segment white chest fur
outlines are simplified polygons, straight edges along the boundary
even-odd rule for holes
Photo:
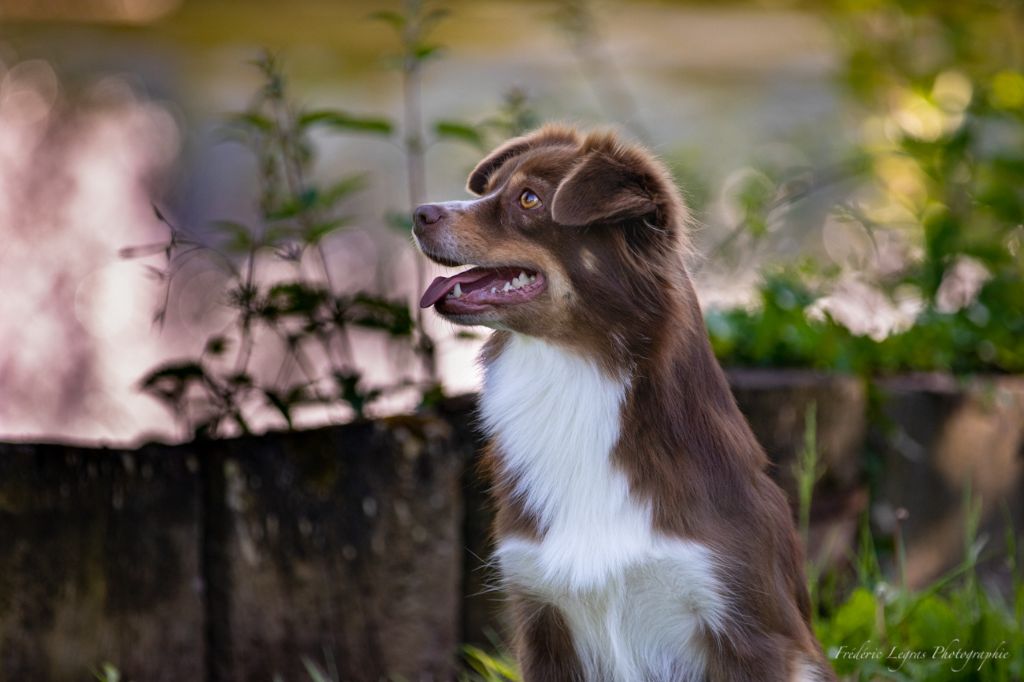
[[[505,582],[559,607],[568,621],[576,647],[590,679],[698,680],[703,670],[702,650],[697,634],[700,625],[719,630],[726,607],[710,550],[702,544],[664,537],[653,529],[650,505],[632,497],[626,478],[610,458],[619,437],[622,403],[628,387],[626,379],[611,378],[592,361],[542,341],[514,334],[498,357],[486,366],[482,406],[483,425],[498,442],[504,469],[518,481],[515,493],[540,523],[541,541],[518,537],[500,538],[496,554]]]

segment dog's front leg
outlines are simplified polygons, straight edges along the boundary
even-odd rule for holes
[[[573,644],[571,633],[563,615],[556,607],[528,597],[512,597],[515,632],[515,645],[518,662],[523,682],[584,682],[583,670]]]

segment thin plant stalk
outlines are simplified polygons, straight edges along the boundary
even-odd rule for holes
[[[415,208],[426,201],[425,170],[425,147],[423,134],[421,77],[423,60],[416,52],[423,30],[422,22],[423,0],[406,0],[405,5],[406,22],[401,33],[403,46],[402,67],[403,148],[405,160],[409,209],[407,214],[411,217]],[[436,366],[432,340],[425,330],[423,310],[414,303],[416,327],[420,336],[421,354],[429,380],[436,381]],[[424,259],[414,258],[416,291],[420,290],[425,281],[426,271]]]
[[[806,557],[807,583],[812,605],[817,603],[817,585],[820,572],[819,562],[811,557],[811,549],[809,543],[810,516],[814,485],[820,477],[817,438],[817,404],[813,400],[807,407],[805,412],[803,446],[797,460],[794,464],[794,475],[796,480],[798,496],[798,530]]]

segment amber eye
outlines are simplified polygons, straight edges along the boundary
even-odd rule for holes
[[[527,209],[531,209],[535,208],[541,204],[540,198],[531,190],[528,189],[523,191],[519,198],[519,203],[522,208]]]

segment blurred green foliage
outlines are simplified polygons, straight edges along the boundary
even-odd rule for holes
[[[220,299],[233,318],[228,328],[207,338],[202,355],[158,366],[141,380],[142,389],[161,400],[197,436],[217,436],[232,432],[250,432],[251,415],[263,406],[277,412],[289,428],[296,409],[308,405],[347,405],[358,418],[389,387],[365,387],[350,336],[351,328],[373,330],[393,339],[411,339],[415,327],[407,302],[365,292],[341,292],[333,282],[322,242],[354,222],[346,210],[346,201],[365,184],[360,173],[320,185],[311,177],[314,152],[310,137],[314,129],[387,136],[394,130],[387,118],[358,116],[341,110],[299,109],[289,97],[283,72],[274,56],[266,54],[253,63],[263,74],[263,85],[245,111],[227,117],[227,136],[245,146],[256,157],[259,179],[259,226],[224,219],[213,223],[214,244],[194,236],[170,223],[157,208],[156,215],[170,229],[170,240],[161,247],[168,263],[160,274],[167,286],[165,301],[155,318],[163,321],[174,280],[193,257],[205,256],[226,275]],[[262,380],[250,367],[256,341],[277,343],[280,367],[273,381]],[[265,255],[292,265],[292,278],[271,277],[266,271]],[[148,255],[150,247],[124,249],[124,256]]]
[[[349,175],[323,185],[315,181],[311,173],[315,152],[311,139],[313,130],[391,137],[397,127],[388,117],[358,115],[335,109],[300,109],[290,98],[279,62],[269,53],[255,62],[265,81],[247,110],[227,117],[227,136],[248,148],[256,158],[259,176],[258,204],[262,222],[256,226],[225,219],[212,223],[213,243],[174,225],[156,208],[156,216],[171,232],[168,242],[122,249],[125,258],[164,254],[166,267],[153,270],[166,284],[165,300],[154,319],[162,323],[172,296],[172,284],[192,258],[204,256],[224,273],[225,289],[217,294],[234,319],[225,331],[209,336],[201,356],[173,361],[157,367],[141,380],[142,389],[161,400],[198,437],[250,432],[251,416],[266,407],[278,413],[286,426],[292,428],[295,410],[307,406],[346,406],[359,418],[374,401],[392,391],[415,388],[425,400],[435,401],[443,395],[436,381],[415,382],[407,378],[389,386],[366,386],[361,376],[364,367],[350,336],[353,329],[371,330],[406,345],[422,356],[433,354],[433,342],[415,339],[418,326],[408,302],[365,291],[341,291],[332,280],[323,242],[356,222],[346,210],[346,201],[366,184],[363,174]],[[504,135],[512,128],[529,122],[528,108],[521,93],[511,93],[494,118],[477,125],[452,121],[436,123],[437,139],[452,139],[480,146],[492,130]],[[274,380],[264,381],[249,367],[256,343],[274,346],[280,367]],[[264,257],[292,264],[294,277],[281,279],[266,273]],[[394,211],[392,221],[403,230],[409,229],[408,213]]]
[[[861,535],[857,585],[845,598],[836,600],[833,594],[818,600],[821,614],[815,621],[815,633],[842,679],[863,682],[883,679],[896,682],[939,681],[1011,682],[1024,677],[1024,577],[1017,562],[1018,544],[1013,528],[1008,529],[1001,552],[1010,567],[1011,581],[1005,597],[989,592],[977,577],[976,567],[989,541],[977,534],[981,506],[971,496],[969,487],[965,492],[964,558],[960,565],[924,589],[913,591],[887,580],[880,569],[872,538],[865,521]]]
[[[162,401],[194,436],[211,437],[250,432],[254,415],[269,409],[292,429],[296,410],[313,406],[328,408],[347,407],[354,417],[363,417],[375,401],[396,391],[415,390],[425,405],[444,397],[434,369],[435,342],[424,331],[420,309],[411,309],[409,302],[368,291],[342,291],[333,280],[323,243],[357,223],[346,204],[367,182],[361,172],[322,183],[313,178],[314,132],[366,135],[398,144],[405,157],[409,194],[406,208],[383,207],[386,223],[407,234],[412,208],[424,200],[425,151],[435,143],[452,142],[482,150],[538,124],[524,91],[511,89],[493,115],[476,122],[440,118],[426,127],[420,115],[419,78],[426,63],[442,54],[442,46],[429,40],[430,32],[449,12],[421,0],[406,0],[398,11],[381,10],[366,17],[393,28],[400,48],[393,61],[403,75],[402,120],[335,109],[300,107],[290,92],[279,60],[268,52],[254,62],[264,81],[246,110],[226,116],[226,137],[245,146],[256,157],[258,172],[258,225],[218,219],[202,237],[171,223],[158,208],[155,215],[171,232],[168,242],[122,249],[123,257],[164,256],[166,266],[150,270],[165,283],[165,298],[154,319],[162,324],[175,291],[173,285],[193,258],[204,257],[224,273],[224,291],[212,292],[233,316],[229,328],[208,337],[202,354],[157,366],[140,381],[142,389]],[[353,330],[372,331],[413,352],[422,361],[425,377],[406,376],[387,386],[368,386],[363,377],[366,364],[352,338]],[[257,345],[273,360],[280,364],[273,380],[251,366]],[[266,263],[268,258],[292,265],[293,276],[282,278]],[[423,259],[417,258],[417,280],[423,282]]]
[[[848,1],[830,3],[828,15],[843,50],[842,80],[864,113],[861,135],[850,166],[858,172],[847,180],[852,188],[844,204],[836,207],[835,216],[867,234],[877,255],[880,243],[902,245],[901,265],[867,273],[873,286],[892,300],[912,298],[920,306],[911,326],[879,340],[853,335],[828,315],[810,314],[835,281],[837,273],[796,268],[764,274],[756,309],[711,314],[709,326],[718,355],[728,363],[779,366],[807,366],[868,373],[951,369],[957,372],[1024,372],[1024,86],[1024,7],[1019,2],[979,0],[952,3],[917,0]],[[770,203],[753,199],[740,227],[751,233],[763,232]],[[966,263],[983,273],[979,291],[950,299]]]
[[[872,343],[868,338],[856,336],[826,313],[819,316],[811,316],[808,311],[821,295],[807,280],[807,271],[816,267],[808,262],[801,266],[767,271],[759,288],[757,307],[751,310],[739,308],[722,311],[710,310],[705,317],[713,348],[718,357],[730,363],[748,366],[801,367],[855,371],[862,366],[865,348]]]
[[[879,339],[855,333],[816,306],[828,289],[818,276],[817,266],[805,260],[801,265],[768,269],[763,274],[755,307],[707,311],[706,320],[714,352],[724,363],[755,367],[805,367],[869,375],[894,373],[903,371],[1004,372],[1024,372],[1024,291],[1021,279],[1012,273],[1001,273],[991,278],[968,306],[946,313],[929,304],[917,315],[912,326]]]
[[[463,646],[463,661],[467,671],[462,673],[459,678],[459,682],[520,682],[521,678],[511,657],[506,654],[492,654],[476,646],[467,645]]]
[[[856,335],[830,315],[822,304],[836,289],[844,266],[808,259],[793,265],[765,267],[752,307],[708,312],[707,323],[716,354],[727,363],[760,366],[801,366],[874,375],[901,371],[1024,372],[1024,174],[1024,4],[983,0],[949,3],[920,0],[842,0],[824,5],[844,55],[840,77],[863,114],[861,134],[849,160],[846,198],[833,215],[865,234],[875,252],[895,243],[902,246],[899,263],[860,273],[890,302],[911,299],[918,305],[910,325],[883,336]],[[1024,680],[1024,584],[1017,563],[1017,538],[1011,528],[999,553],[1009,563],[1013,577],[1006,599],[983,589],[974,571],[986,543],[976,537],[977,515],[968,518],[964,564],[923,590],[911,591],[883,576],[866,519],[859,546],[858,575],[853,585],[830,574],[811,589],[817,605],[815,631],[838,672],[848,680]],[[776,202],[755,195],[740,202],[745,211],[738,232],[758,236]],[[982,273],[980,286],[951,295],[965,262]],[[961,658],[970,651],[997,654],[989,660]],[[817,568],[808,565],[812,581]]]
[[[978,587],[961,585],[945,590],[929,589],[915,593],[879,582],[874,590],[860,586],[839,606],[832,617],[820,621],[817,634],[838,672],[846,679],[866,682],[879,679],[906,682],[925,680],[937,682],[966,680],[1004,682],[1021,679],[1024,669],[1021,652],[1024,647],[1024,632],[1019,621],[1024,593],[1018,584],[1014,608],[997,600]],[[973,660],[966,658],[966,652],[975,652]],[[976,658],[984,652],[990,657],[986,659]]]

